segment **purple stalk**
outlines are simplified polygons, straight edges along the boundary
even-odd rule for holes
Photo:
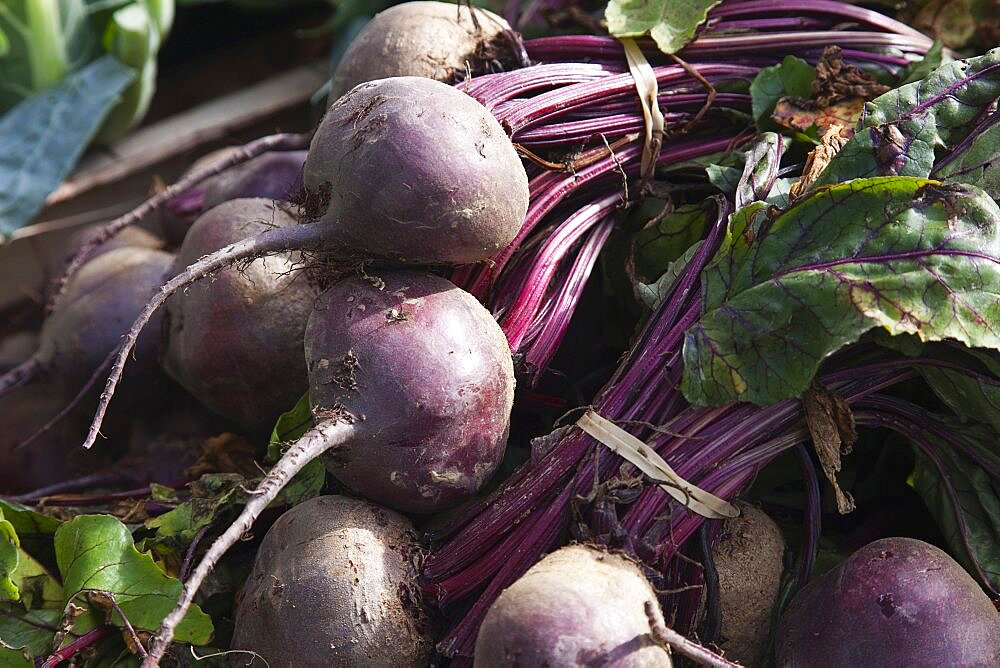
[[[535,255],[533,265],[523,280],[523,287],[518,293],[517,298],[507,315],[500,321],[512,350],[517,351],[535,317],[561,261],[573,245],[594,226],[607,217],[621,204],[621,195],[617,192],[584,207],[571,216],[550,235]]]
[[[835,20],[839,23],[850,21],[884,32],[910,36],[916,39],[927,40],[926,36],[909,26],[877,12],[835,0],[784,0],[780,3],[769,0],[757,0],[742,2],[724,2],[710,11],[708,19],[739,16],[762,17],[769,14],[789,14],[794,16],[811,15],[821,15]]]
[[[562,284],[549,310],[535,320],[541,324],[536,334],[531,337],[530,345],[524,353],[524,363],[530,379],[538,378],[548,367],[568,329],[570,321],[601,250],[609,237],[614,227],[614,220],[608,217],[592,230],[579,251],[566,279]]]
[[[806,447],[800,442],[795,447],[796,455],[802,472],[806,503],[803,523],[806,529],[797,581],[797,588],[805,586],[809,579],[814,566],[820,538],[822,524],[821,503],[821,496],[816,467]]]

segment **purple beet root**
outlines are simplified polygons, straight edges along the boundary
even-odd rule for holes
[[[412,1],[395,5],[375,15],[351,43],[338,64],[332,82],[331,99],[338,97],[360,83],[393,76],[422,76],[451,84],[467,76],[467,69],[474,75],[489,73],[498,62],[510,68],[518,63],[512,50],[510,25],[501,17],[485,9],[468,7],[449,2]]]
[[[854,553],[846,561],[803,588],[792,601],[779,623],[776,651],[776,666],[1000,666],[1000,613],[968,573],[942,550],[918,540],[897,537],[874,541]]]
[[[168,202],[163,213],[161,224],[167,237],[177,245],[181,244],[193,221],[204,212],[224,202],[244,198],[260,198],[272,200],[289,200],[302,189],[302,171],[306,156],[306,150],[294,151],[270,151],[226,170]],[[225,158],[239,147],[233,147],[209,155],[192,166],[188,173],[199,170],[217,160]]]
[[[300,253],[286,251],[218,272],[213,281],[201,283],[173,295],[167,303],[167,332],[163,365],[167,372],[207,408],[252,430],[270,429],[276,418],[300,398],[308,386],[302,348],[305,327],[316,293],[301,268],[304,261]],[[177,255],[180,268],[213,251],[262,231],[296,225],[295,219],[268,199],[239,199],[225,202],[202,215],[189,232]]]
[[[541,560],[501,594],[487,612],[477,636],[474,663],[477,668],[499,668],[503,666],[599,666],[611,668],[670,668],[670,654],[651,639],[646,603],[658,606],[654,590],[636,565],[622,557],[581,545],[573,545],[560,549]]]
[[[119,346],[122,336],[150,297],[171,274],[174,255],[159,250],[130,246],[103,252],[88,262],[72,280],[41,328],[39,349],[36,355],[50,374],[69,389],[76,390],[89,380],[91,375],[105,362],[108,355]],[[154,383],[159,374],[158,363],[160,349],[160,322],[155,323],[139,340],[134,353],[135,360],[128,373],[126,382],[132,383],[132,389],[139,389]]]
[[[326,454],[327,467],[340,481],[377,502],[408,512],[435,512],[469,498],[490,478],[503,456],[513,397],[513,370],[508,344],[491,315],[471,296],[441,277],[415,271],[384,271],[374,279],[353,277],[337,283],[322,296],[309,320],[305,337],[310,379],[310,401],[322,412],[336,407],[358,417],[356,438]]]
[[[452,86],[420,77],[397,77],[360,84],[332,104],[314,137],[303,169],[308,206],[321,221],[336,225],[341,248],[354,254],[421,264],[461,264],[479,261],[496,253],[512,240],[523,223],[528,203],[527,177],[516,151],[498,122],[481,104]]]
[[[232,648],[257,652],[271,667],[380,666],[431,666],[433,630],[414,581],[414,559],[419,550],[410,521],[398,514],[371,503],[342,496],[321,496],[304,502],[284,513],[266,533],[236,611]],[[247,654],[233,654],[231,666],[247,665]]]
[[[513,367],[507,342],[492,315],[471,296],[444,279],[424,272],[396,270],[342,281],[321,296],[306,328],[306,354],[316,425],[289,447],[255,490],[239,516],[212,545],[187,580],[178,605],[162,622],[145,664],[152,665],[163,656],[200,585],[229,548],[236,543],[294,475],[321,455],[333,473],[371,498],[404,510],[428,513],[473,495],[500,462],[505,445],[514,391]]]
[[[45,374],[71,394],[83,388],[121,342],[131,323],[163,282],[172,268],[174,255],[155,249],[127,246],[103,252],[83,265],[66,286],[41,328],[38,348],[32,356],[0,377],[0,396]],[[157,385],[161,376],[158,365],[160,332],[158,318],[152,328],[139,338],[135,350],[135,363],[131,366],[125,379],[133,391],[148,396],[144,391]]]

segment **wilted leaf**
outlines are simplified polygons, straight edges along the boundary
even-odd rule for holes
[[[840,46],[830,45],[826,47],[816,67],[816,76],[811,85],[811,99],[820,107],[827,107],[840,101],[859,98],[870,100],[888,91],[890,87],[876,81],[871,75],[858,67],[844,62]]]
[[[637,37],[649,34],[663,52],[670,54],[679,51],[694,38],[698,26],[704,22],[710,9],[722,0],[610,0],[605,13],[609,32],[616,37]]]
[[[809,153],[801,177],[790,187],[790,195],[792,199],[798,198],[810,189],[829,163],[843,147],[849,139],[852,133],[845,127],[837,124],[833,124],[827,128],[820,140],[820,144]]]
[[[832,125],[843,126],[852,130],[861,116],[865,102],[887,91],[889,87],[876,81],[866,72],[843,61],[841,49],[833,44],[825,48],[822,56],[816,67],[816,77],[811,81],[809,97],[797,96],[782,97],[776,104],[771,117],[779,126],[805,133],[815,126],[821,135]]]
[[[926,177],[932,173],[936,149],[946,150],[955,146],[973,129],[973,122],[1000,97],[1000,49],[994,49],[984,56],[952,62],[940,67],[923,80],[902,86],[879,97],[866,105],[863,119],[853,138],[844,147],[819,179],[820,184],[840,183],[854,178],[887,175]]]
[[[73,167],[122,91],[134,78],[134,72],[110,56],[104,56],[69,76],[60,84],[47,89],[23,101],[0,117],[0,183],[0,240],[29,221],[41,208],[47,196],[58,186]]]
[[[834,490],[839,513],[846,514],[855,509],[855,503],[850,494],[843,491],[837,481],[836,475],[841,469],[841,456],[850,453],[857,438],[853,416],[847,403],[843,398],[814,381],[811,387],[806,390],[801,398],[805,420],[811,436],[812,442],[823,471]]]
[[[164,574],[148,554],[137,552],[129,530],[115,518],[105,515],[80,515],[60,527],[55,536],[56,555],[64,587],[64,603],[70,603],[80,591],[99,590],[113,595],[125,616],[135,628],[155,632],[165,616],[176,606],[181,590],[181,582]],[[211,618],[193,605],[177,628],[176,640],[203,645],[212,637],[213,629]],[[120,615],[103,613],[91,608],[90,612],[77,618],[74,623],[74,632],[82,633],[104,623],[123,625]]]
[[[835,125],[852,129],[861,116],[865,102],[864,98],[856,97],[841,100],[824,107],[815,104],[808,100],[802,100],[794,98],[783,98],[777,102],[771,118],[782,127],[803,132],[814,126],[822,133]]]
[[[719,404],[734,400],[768,403],[800,395],[808,387],[823,358],[878,326],[893,334],[914,334],[925,340],[955,339],[971,347],[1000,348],[1000,209],[984,192],[965,186],[946,186],[934,181],[903,177],[878,177],[821,188],[785,212],[764,213],[758,203],[735,213],[719,252],[703,272],[703,309],[701,319],[687,331],[684,346],[684,394],[695,404]]]

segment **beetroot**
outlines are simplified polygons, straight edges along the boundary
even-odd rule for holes
[[[167,332],[163,364],[166,371],[206,407],[250,429],[270,428],[280,413],[292,406],[307,388],[306,370],[302,350],[303,333],[316,293],[302,270],[301,253],[285,252],[219,271],[212,282],[196,285],[171,297],[167,305]],[[189,232],[177,255],[180,268],[226,245],[265,230],[294,226],[297,221],[273,202],[262,199],[237,199],[222,204],[201,215]]]
[[[475,666],[485,668],[508,666],[602,666],[610,668],[670,667],[670,653],[652,641],[646,605],[658,606],[654,591],[637,566],[625,558],[580,545],[562,548],[542,559],[501,594],[490,608],[480,628],[475,647]]]
[[[311,404],[317,407],[317,417],[334,408],[358,417],[357,432],[350,442],[327,453],[327,468],[345,484],[377,502],[408,512],[434,512],[472,496],[496,470],[504,452],[513,394],[513,367],[506,341],[491,315],[471,296],[439,276],[411,271],[385,271],[372,278],[347,278],[323,294],[309,320],[305,335]]]
[[[41,328],[38,348],[32,357],[0,378],[0,394],[29,381],[41,374],[48,374],[62,387],[75,392],[105,363],[108,355],[116,349],[132,321],[167,277],[175,256],[159,250],[128,246],[114,249],[99,255],[86,263],[70,282]],[[148,385],[158,376],[159,326],[155,323],[153,331],[140,339],[134,354],[136,362],[130,370],[129,377],[138,389]]]
[[[727,658],[751,666],[763,665],[769,640],[774,606],[780,592],[785,544],[780,528],[764,511],[744,503],[738,503],[740,517],[725,520],[718,540],[712,547],[712,554],[719,581],[719,606],[721,613],[721,639],[719,643]]]
[[[413,561],[418,551],[412,526],[403,516],[365,501],[341,496],[322,496],[303,502],[283,514],[264,536],[236,611],[232,649],[254,651],[273,668],[344,666],[428,666],[432,655],[432,629],[413,582]],[[234,653],[231,665],[247,665],[250,655]]]
[[[226,201],[243,198],[261,198],[273,200],[287,200],[293,198],[301,188],[302,169],[306,156],[306,150],[292,151],[270,151],[239,164],[205,180],[197,186],[177,196],[166,204],[161,222],[165,234],[174,244],[181,244],[193,220],[202,213]],[[195,173],[228,158],[238,151],[238,147],[230,147],[207,155],[193,165],[186,174]]]
[[[528,202],[527,176],[517,154],[500,125],[485,108],[464,93],[442,83],[415,77],[396,77],[358,85],[331,106],[313,139],[304,168],[304,185],[321,221],[338,227],[338,243],[349,253],[423,264],[466,263],[484,260],[510,243],[523,222]]]
[[[472,495],[497,466],[508,430],[514,383],[512,363],[506,341],[492,316],[473,298],[441,277],[421,272],[398,270],[343,281],[322,296],[305,332],[311,392],[317,424],[290,447],[255,490],[240,515],[213,544],[187,580],[178,606],[165,618],[145,664],[153,665],[163,654],[201,583],[229,547],[238,541],[293,475],[314,459],[327,452],[327,466],[371,496],[385,495],[399,506],[422,512],[437,509]],[[367,466],[366,459],[382,462],[379,472]]]
[[[378,13],[353,40],[341,59],[334,73],[330,97],[335,99],[359,83],[394,76],[420,76],[451,83],[466,76],[467,70],[474,74],[489,72],[498,64],[510,66],[517,62],[511,28],[504,19],[490,11],[446,2],[415,1],[402,3]]]
[[[268,230],[229,245],[192,263],[186,270],[167,282],[134,322],[117,355],[84,447],[92,446],[135,339],[158,308],[174,292],[239,261],[290,250],[307,250],[335,256],[329,260],[344,268],[347,258],[393,260],[431,264],[483,261],[517,235],[526,213],[528,197],[527,176],[511,142],[486,108],[450,86],[427,79],[402,77],[359,85],[332,106],[315,134],[304,171],[306,218],[315,222]]]
[[[1000,666],[1000,614],[973,579],[947,553],[922,541],[906,538],[886,538],[866,545],[832,570],[807,585],[796,595],[780,620],[776,650],[777,666]]]

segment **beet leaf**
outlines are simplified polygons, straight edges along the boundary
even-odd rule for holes
[[[935,150],[953,148],[977,125],[983,112],[987,112],[1000,96],[1000,47],[982,56],[949,63],[936,69],[925,79],[899,87],[866,104],[864,113],[854,136],[830,163],[817,182],[821,184],[836,183],[860,176],[892,175],[926,177],[930,175],[935,161]]]
[[[676,53],[694,38],[698,26],[706,20],[708,12],[712,7],[719,4],[722,0],[610,0],[606,10],[606,17],[609,31],[616,37],[639,37],[648,33],[664,53]]]
[[[808,386],[823,359],[871,329],[882,327],[892,334],[917,334],[922,340],[956,339],[972,347],[1000,348],[1000,300],[997,295],[1000,284],[1000,209],[985,193],[974,188],[906,177],[875,177],[822,188],[785,212],[775,212],[758,202],[739,211],[731,221],[723,246],[704,271],[702,315],[685,337],[683,392],[695,404],[718,404],[734,400],[765,404],[800,395]]]

